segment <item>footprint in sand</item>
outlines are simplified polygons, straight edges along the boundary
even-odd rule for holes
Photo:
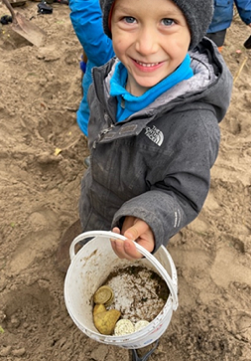
[[[245,252],[242,244],[238,242],[238,244],[233,244],[233,239],[230,238],[228,242],[226,238],[226,242],[220,246],[216,254],[213,265],[210,269],[210,274],[215,284],[219,286],[227,289],[232,282],[237,282],[241,283],[245,282],[246,284],[251,285],[251,269],[249,264],[245,265],[242,260],[245,256]]]
[[[50,210],[45,208],[38,210],[31,214],[28,220],[30,224],[30,233],[20,240],[19,244],[15,251],[13,255],[10,263],[9,268],[12,274],[17,274],[21,271],[29,267],[33,262],[43,258],[44,254],[48,251],[52,251],[58,243],[60,232],[56,226],[58,220],[55,214]]]
[[[51,308],[52,300],[49,292],[47,289],[40,287],[37,283],[31,286],[25,286],[21,289],[10,292],[0,298],[0,311],[4,316],[1,322],[2,329],[9,335],[9,343],[12,339],[14,343],[4,344],[6,348],[0,351],[8,351],[15,354],[15,349],[17,349],[24,354],[29,353],[29,345],[36,343],[37,347],[42,343],[47,336],[48,323],[49,323],[51,316]]]

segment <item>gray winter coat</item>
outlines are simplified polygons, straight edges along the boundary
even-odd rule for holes
[[[210,170],[217,157],[220,139],[219,123],[223,118],[229,105],[232,86],[232,77],[224,61],[210,40],[204,38],[200,45],[190,55],[192,60],[191,65],[195,75],[191,78],[181,82],[160,96],[150,105],[121,122],[116,123],[116,99],[109,95],[109,82],[114,70],[116,59],[112,59],[109,63],[93,70],[93,84],[90,89],[88,96],[91,115],[88,129],[91,164],[83,178],[81,187],[80,216],[83,230],[110,230],[115,226],[121,227],[125,216],[133,216],[144,220],[151,228],[155,237],[155,251],[162,244],[166,244],[170,238],[182,228],[195,219],[202,207],[210,188]]]

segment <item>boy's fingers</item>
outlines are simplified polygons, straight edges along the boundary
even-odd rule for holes
[[[118,227],[114,227],[112,230],[113,233],[120,234],[120,229]],[[111,239],[110,238],[111,242],[117,240],[115,239]]]
[[[154,248],[154,242],[155,241],[151,242],[151,232],[148,225],[143,221],[141,220],[137,220],[135,224],[130,228],[124,234],[127,238],[135,241],[147,250],[147,251],[152,252]],[[136,252],[138,256],[137,258],[140,258],[139,253],[136,249],[136,246],[135,249],[134,253]],[[129,251],[129,246],[132,250],[131,246],[127,245]]]
[[[115,227],[112,229],[113,233],[120,234],[120,229],[117,227]]]
[[[124,234],[126,238],[137,241],[137,237],[138,238],[149,229],[149,227],[145,222],[141,220],[137,220],[134,225],[126,230]]]
[[[124,248],[124,241],[123,241],[119,239],[113,239],[115,238],[111,239],[110,238],[111,245],[114,252],[119,258],[124,258],[130,260],[134,259],[133,258],[127,255]],[[118,227],[114,227],[112,230],[113,232],[117,234],[121,234],[120,230]]]
[[[132,259],[138,259],[143,257],[143,255],[139,252],[137,250],[135,244],[132,240],[128,240],[124,241],[124,247],[126,255]]]
[[[113,250],[115,253],[119,258],[123,258],[129,260],[133,260],[133,257],[128,254],[125,251],[125,241],[124,241],[117,239],[116,240],[112,240],[111,242]]]
[[[144,256],[139,252],[137,250],[134,241],[135,241],[143,247],[150,252],[152,252],[154,247],[154,242],[151,243],[150,239],[147,239],[146,235],[149,233],[149,227],[143,220],[138,219],[133,226],[130,227],[125,231],[124,236],[128,239],[124,241],[117,239],[111,239],[111,244],[114,251],[118,257],[123,258],[130,260],[142,258]],[[120,229],[116,227],[112,229],[114,233],[121,234]]]

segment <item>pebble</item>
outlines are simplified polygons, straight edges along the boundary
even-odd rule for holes
[[[25,348],[22,348],[18,349],[12,350],[12,355],[14,356],[18,356],[16,357],[20,356],[23,356],[26,352]]]
[[[0,323],[1,323],[5,320],[6,316],[6,314],[2,311],[0,309]]]
[[[0,357],[4,357],[10,355],[11,350],[11,346],[7,346],[3,348],[2,348],[0,352]]]
[[[14,328],[18,328],[20,325],[20,319],[19,321],[16,317],[12,317],[11,320],[11,324]]]

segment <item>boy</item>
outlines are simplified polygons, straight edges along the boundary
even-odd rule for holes
[[[82,179],[80,205],[80,218],[83,231],[94,230],[111,230],[123,234],[129,239],[124,242],[117,239],[111,241],[114,252],[121,258],[134,259],[141,257],[131,240],[135,240],[150,252],[154,252],[182,228],[195,219],[202,207],[210,187],[210,169],[216,160],[220,138],[219,122],[223,119],[230,101],[232,82],[232,76],[214,44],[206,38],[200,43],[210,23],[213,10],[212,0],[100,0],[103,17],[104,32],[112,39],[116,57],[102,67],[93,69],[93,83],[89,89],[88,98],[90,110],[88,137],[91,156],[91,164]]]

